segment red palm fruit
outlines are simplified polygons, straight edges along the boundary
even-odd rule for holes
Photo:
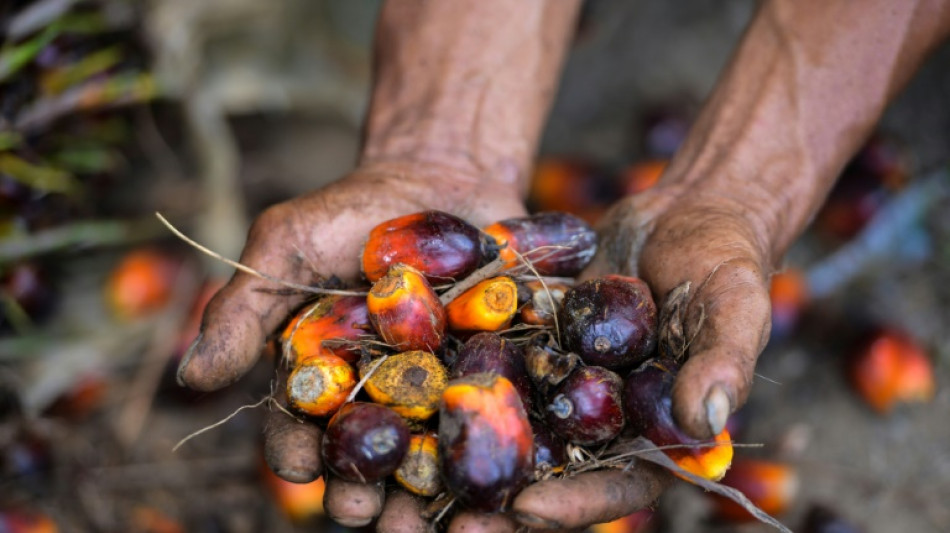
[[[335,355],[350,363],[354,363],[360,358],[360,351],[354,342],[339,342],[343,341],[356,341],[372,332],[368,315],[366,298],[359,296],[326,295],[301,310],[288,324],[281,336],[285,359],[292,366],[300,364],[313,357],[329,354]]]
[[[390,267],[400,263],[411,266],[419,271],[431,282],[435,283],[461,279],[475,270],[486,256],[487,245],[478,229],[462,219],[441,211],[424,211],[383,222],[372,229],[362,252],[362,270],[369,282],[375,282],[386,274]]]
[[[543,158],[537,162],[531,182],[530,201],[534,211],[556,211],[570,213],[577,216],[590,223],[595,223],[607,209],[621,194],[615,180],[605,171],[588,162],[575,159],[557,158]]]
[[[410,351],[390,356],[377,366],[372,363],[365,364],[361,369],[364,373],[375,366],[375,370],[365,383],[364,389],[374,402],[387,406],[397,413],[413,421],[424,421],[437,411],[441,396],[448,383],[446,370],[436,356],[428,352],[420,351]]]
[[[538,274],[552,276],[575,276],[583,270],[593,257],[597,248],[597,235],[591,226],[576,216],[560,212],[545,212],[525,217],[507,219],[488,226],[483,231],[495,239],[498,245],[503,246],[499,252],[507,267],[512,268],[522,265],[517,253],[531,263]]]
[[[170,300],[180,265],[178,261],[169,255],[153,249],[140,249],[128,253],[115,267],[110,274],[105,287],[105,295],[108,306],[116,317],[126,320],[137,319],[162,309]]]
[[[637,194],[650,188],[657,183],[668,165],[669,161],[664,159],[657,159],[653,160],[648,160],[635,163],[623,170],[621,179],[624,187],[624,193],[628,195]]]
[[[529,295],[527,301],[521,307],[519,315],[522,322],[534,325],[555,325],[557,310],[560,306],[566,292],[571,288],[567,285],[562,283],[542,283],[538,281],[531,281],[523,284]]]
[[[57,533],[59,529],[56,523],[48,516],[32,510],[4,509],[0,511],[0,531],[7,533]]]
[[[405,458],[409,447],[410,433],[405,421],[393,410],[378,404],[356,402],[343,405],[331,419],[324,435],[322,449],[325,463],[335,475],[352,482],[368,483],[381,480],[396,471]]]
[[[279,508],[295,523],[302,524],[309,522],[324,515],[323,503],[325,492],[325,479],[321,477],[309,483],[296,483],[285,480],[274,474],[267,465],[263,464],[261,470],[264,481]]]
[[[680,430],[675,423],[672,413],[672,390],[676,369],[668,368],[657,362],[652,362],[633,371],[624,382],[623,396],[624,408],[628,426],[635,433],[644,436],[658,446],[685,445],[698,445],[707,443],[691,438]],[[663,451],[681,467],[698,476],[717,481],[724,475],[732,460],[733,450],[728,432],[724,429],[715,439],[716,445],[669,449]]]
[[[366,299],[370,320],[381,337],[397,351],[422,350],[433,352],[438,350],[442,345],[446,324],[446,312],[435,292],[420,272],[406,265],[399,264],[392,267],[387,274],[375,283]]]
[[[588,366],[577,369],[557,388],[545,407],[545,420],[555,433],[572,443],[584,446],[592,446],[606,443],[620,434],[624,425],[622,394],[623,383],[620,377],[614,373],[601,367]]]
[[[594,524],[589,530],[590,533],[643,533],[650,530],[652,518],[653,520],[654,511],[650,509],[645,509],[630,514],[608,523]]]
[[[438,450],[438,440],[437,436],[430,434],[411,436],[407,455],[394,474],[396,481],[403,487],[414,494],[426,497],[436,496],[443,491],[443,486],[439,471]]]
[[[468,339],[460,350],[451,368],[451,378],[458,378],[478,373],[491,373],[507,378],[516,388],[529,412],[533,402],[533,389],[529,378],[525,369],[524,358],[519,347],[510,341],[494,333],[488,332],[481,332]]]
[[[506,510],[517,494],[533,477],[533,433],[517,389],[506,378],[489,374],[475,374],[452,382],[442,395],[439,428],[439,449],[440,467],[446,487],[466,506],[476,511],[493,512]]]
[[[296,367],[287,378],[287,396],[291,407],[303,413],[313,416],[326,416],[334,413],[344,403],[356,384],[355,372],[347,362],[331,353],[310,358]]]
[[[539,421],[532,419],[531,422],[534,438],[534,459],[535,469],[541,473],[548,471],[556,473],[563,471],[568,462],[567,451],[564,441],[559,437],[546,425]]]
[[[483,331],[499,331],[509,326],[513,317],[517,311],[517,286],[511,279],[505,276],[485,280],[464,292],[447,305],[446,309],[449,329],[459,333]]]
[[[894,331],[882,331],[875,334],[866,345],[852,360],[850,369],[852,381],[856,390],[871,407],[881,414],[887,414],[897,405],[902,403],[929,402],[934,396],[936,387],[932,364],[923,348],[906,334]]]
[[[641,363],[651,356],[656,344],[657,311],[649,289],[643,281],[637,278],[618,276],[608,276],[584,282],[572,288],[565,295],[558,317],[565,349],[576,352],[587,364],[601,366],[613,370],[631,367]]]
[[[722,479],[721,483],[736,489],[743,493],[752,503],[770,515],[779,515],[787,510],[796,497],[799,486],[799,478],[794,468],[785,464],[753,459],[738,459]],[[741,522],[756,520],[746,510],[731,500],[723,497],[713,495],[717,516],[722,519]]]
[[[797,323],[799,317],[809,298],[808,284],[803,272],[794,268],[774,274],[771,279],[770,295],[772,310],[772,337],[782,337],[789,334]]]

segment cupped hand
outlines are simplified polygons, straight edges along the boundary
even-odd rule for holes
[[[327,187],[270,208],[256,219],[249,232],[240,262],[273,277],[301,284],[310,284],[334,275],[351,282],[359,279],[359,252],[371,228],[385,220],[428,209],[447,211],[480,226],[525,213],[520,193],[511,185],[482,183],[479,179],[449,167],[408,163],[379,163],[361,168]],[[203,318],[201,332],[181,364],[177,375],[181,384],[197,390],[213,391],[233,383],[255,364],[267,339],[306,295],[288,296],[282,286],[239,271],[209,303]],[[276,409],[269,414],[265,432],[265,457],[277,475],[294,482],[309,482],[323,474],[320,452],[321,430],[313,424],[302,423]],[[345,482],[331,477],[327,483],[326,510],[340,523],[353,526],[367,524],[381,513],[385,499],[382,487]],[[403,530],[419,520],[419,509],[412,498],[402,495],[392,498],[387,514],[402,520],[389,520],[391,531]],[[278,400],[287,403],[281,389]]]
[[[770,327],[770,305],[768,293],[768,244],[764,222],[756,219],[734,198],[664,185],[621,200],[598,225],[600,247],[596,256],[581,278],[590,278],[607,274],[637,275],[648,283],[660,307],[671,290],[686,282],[691,283],[685,310],[684,332],[688,345],[688,360],[680,371],[674,387],[674,415],[681,428],[695,438],[708,439],[722,431],[729,413],[747,399],[756,360],[767,341]],[[553,479],[528,486],[513,502],[513,514],[523,525],[548,529],[573,529],[611,520],[650,506],[672,480],[672,475],[641,460],[634,469],[592,472],[561,480]]]

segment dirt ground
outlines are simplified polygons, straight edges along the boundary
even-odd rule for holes
[[[168,358],[148,356],[163,347],[160,318],[146,324],[116,324],[109,321],[100,298],[105,276],[122,251],[111,249],[71,255],[55,269],[63,297],[34,351],[31,339],[4,339],[3,380],[26,397],[26,421],[0,425],[0,442],[9,444],[25,431],[52,455],[30,475],[0,483],[0,506],[26,504],[47,513],[69,531],[161,531],[143,510],[159,510],[191,532],[345,531],[326,520],[302,526],[289,521],[262,486],[260,432],[263,407],[246,410],[173,453],[172,446],[187,434],[226,417],[240,406],[256,403],[271,387],[272,363],[265,361],[235,386],[212,395],[180,391],[170,379]],[[829,505],[869,533],[950,531],[950,329],[950,202],[946,195],[896,239],[924,243],[910,253],[895,244],[846,285],[811,304],[794,333],[772,342],[762,356],[752,396],[740,413],[739,441],[764,446],[739,449],[738,455],[781,460],[796,467],[801,488],[791,510],[779,518],[797,532],[811,504]],[[712,85],[755,5],[746,0],[684,2],[592,0],[565,74],[544,138],[542,154],[583,156],[615,170],[638,158],[638,116],[647,109],[672,102],[694,109]],[[361,102],[367,86],[366,63],[374,10],[371,2],[356,8],[341,2],[321,2],[309,9],[289,0],[287,13],[302,12],[321,19],[318,27],[333,29],[336,41],[293,39],[296,47],[322,46],[314,65],[300,66],[301,50],[276,44],[287,72],[350,64],[323,77],[290,76],[332,86],[305,102],[236,111],[229,118],[239,156],[237,173],[248,219],[268,205],[339,177],[352,165],[358,149]],[[937,371],[938,392],[932,403],[901,408],[886,418],[875,413],[858,398],[844,378],[844,362],[854,349],[855,332],[870,323],[907,330],[927,348]],[[950,161],[950,46],[943,46],[887,113],[880,128],[902,140],[913,159],[914,175],[923,175]],[[142,172],[119,184],[112,195],[128,203],[129,212],[147,213],[156,209],[181,214],[187,228],[194,228],[204,188],[188,175],[196,168],[173,101],[156,106],[157,122],[173,153],[171,170],[144,156]],[[710,503],[698,489],[681,483],[662,497],[653,523],[655,532],[767,531],[765,525],[721,525],[709,520]],[[95,372],[116,376],[99,408],[80,418],[37,415],[66,379]],[[261,29],[244,19],[247,29],[207,46],[208,61],[223,72],[248,56],[233,52],[247,48]],[[790,252],[787,266],[808,269],[835,249],[808,235]],[[136,403],[138,379],[157,385],[154,402]],[[327,59],[326,41],[347,51]],[[244,226],[215,229],[243,236]],[[28,361],[12,353],[44,354]],[[175,179],[165,179],[178,168],[186,171]]]

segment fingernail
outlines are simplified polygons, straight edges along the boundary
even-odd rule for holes
[[[521,512],[515,512],[514,515],[517,521],[528,527],[534,528],[553,529],[551,530],[561,529],[561,526],[558,522],[541,518],[533,514]]]
[[[722,432],[725,427],[731,408],[729,396],[720,385],[716,385],[708,392],[705,402],[707,420],[710,430],[714,436]]]
[[[199,344],[203,337],[203,332],[198,334],[194,341],[190,345],[183,356],[179,364],[176,374],[176,380],[179,386],[186,387],[187,385],[183,378],[184,372],[196,350],[197,345]]]

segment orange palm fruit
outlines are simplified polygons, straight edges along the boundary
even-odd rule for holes
[[[374,402],[384,405],[406,418],[415,421],[424,421],[438,410],[439,400],[448,382],[446,369],[434,354],[423,351],[408,351],[391,356],[377,366],[371,363],[365,365],[360,369],[365,373],[375,366],[375,370],[365,383],[364,389]]]
[[[851,362],[851,376],[855,389],[871,407],[881,414],[887,414],[897,405],[903,403],[924,403],[932,400],[936,389],[933,366],[924,349],[906,334],[894,331],[882,331],[875,334]]]
[[[410,266],[399,264],[392,267],[385,276],[376,281],[366,299],[370,320],[384,341],[398,351],[423,350],[433,352],[440,348],[444,337],[446,322],[446,312],[437,295],[421,273]]]
[[[475,270],[482,261],[488,247],[478,229],[460,218],[440,211],[425,211],[400,217],[381,223],[372,229],[362,252],[361,262],[364,275],[372,283],[384,276],[392,266],[401,263],[411,266],[423,273],[430,282],[445,282],[463,278]]]
[[[551,282],[543,284],[539,281],[531,281],[522,285],[530,293],[527,302],[521,306],[519,317],[523,323],[535,325],[555,325],[557,310],[560,306],[566,292],[571,288],[567,284]]]
[[[794,468],[785,464],[760,460],[742,459],[736,460],[729,472],[722,478],[721,483],[739,490],[755,505],[770,515],[779,515],[787,510],[796,497],[799,486],[799,478]],[[756,520],[747,511],[730,499],[713,495],[717,517],[727,520],[742,522]]]
[[[446,388],[442,396],[439,423],[439,452],[440,467],[446,487],[466,506],[477,511],[492,512],[506,510],[519,491],[533,478],[533,432],[519,394],[510,381],[497,375],[482,373],[455,380]]]
[[[262,475],[267,486],[277,505],[294,523],[301,524],[308,522],[324,515],[323,503],[325,492],[325,479],[321,477],[309,483],[296,483],[285,480],[275,474],[264,464],[261,469]]]
[[[133,250],[122,258],[109,275],[105,289],[106,301],[113,314],[120,319],[129,320],[140,318],[160,310],[170,301],[177,275],[181,266],[179,262],[170,255],[150,248]]]
[[[649,509],[645,509],[630,514],[608,523],[595,524],[589,529],[590,533],[642,533],[649,530],[654,513],[654,511]]]
[[[57,525],[49,516],[30,510],[4,509],[0,511],[0,531],[12,533],[57,533],[59,530]]]
[[[662,159],[653,159],[634,163],[623,170],[621,178],[623,185],[624,193],[628,195],[640,193],[650,188],[657,183],[668,165],[669,161]]]
[[[360,358],[360,351],[354,342],[372,332],[365,298],[361,296],[326,295],[301,310],[289,323],[281,335],[281,341],[287,361],[291,366],[296,366],[313,357],[330,354],[341,358],[353,364]]]
[[[355,371],[346,361],[332,354],[325,354],[320,356],[312,357],[297,366],[288,377],[287,386],[287,396],[291,407],[303,413],[313,416],[328,416],[337,411],[356,385]]]
[[[672,389],[677,369],[673,364],[664,364],[653,361],[634,370],[627,378],[624,384],[623,397],[628,426],[635,433],[642,435],[658,446],[689,445],[689,447],[664,449],[664,453],[682,468],[695,475],[715,481],[721,479],[729,468],[733,457],[730,433],[725,429],[717,435],[711,444],[691,438],[679,429],[672,416]]]
[[[410,436],[409,449],[402,463],[394,474],[394,478],[402,487],[415,494],[426,497],[435,496],[444,490],[439,471],[438,452],[438,437],[432,434],[418,434]]]
[[[484,228],[484,232],[494,238],[497,244],[503,247],[498,252],[508,268],[518,267],[523,264],[521,259],[527,260],[540,275],[559,276],[575,276],[589,263],[597,249],[597,235],[591,226],[576,216],[561,212],[544,212],[525,217],[508,219],[496,223]]]
[[[464,292],[446,306],[448,325],[451,330],[459,332],[490,331],[497,331],[508,327],[517,310],[517,286],[509,277],[502,276],[485,280]]]
[[[790,269],[774,274],[771,279],[770,288],[770,297],[772,308],[772,337],[779,337],[789,334],[797,323],[799,317],[809,298],[808,283],[802,270]]]

